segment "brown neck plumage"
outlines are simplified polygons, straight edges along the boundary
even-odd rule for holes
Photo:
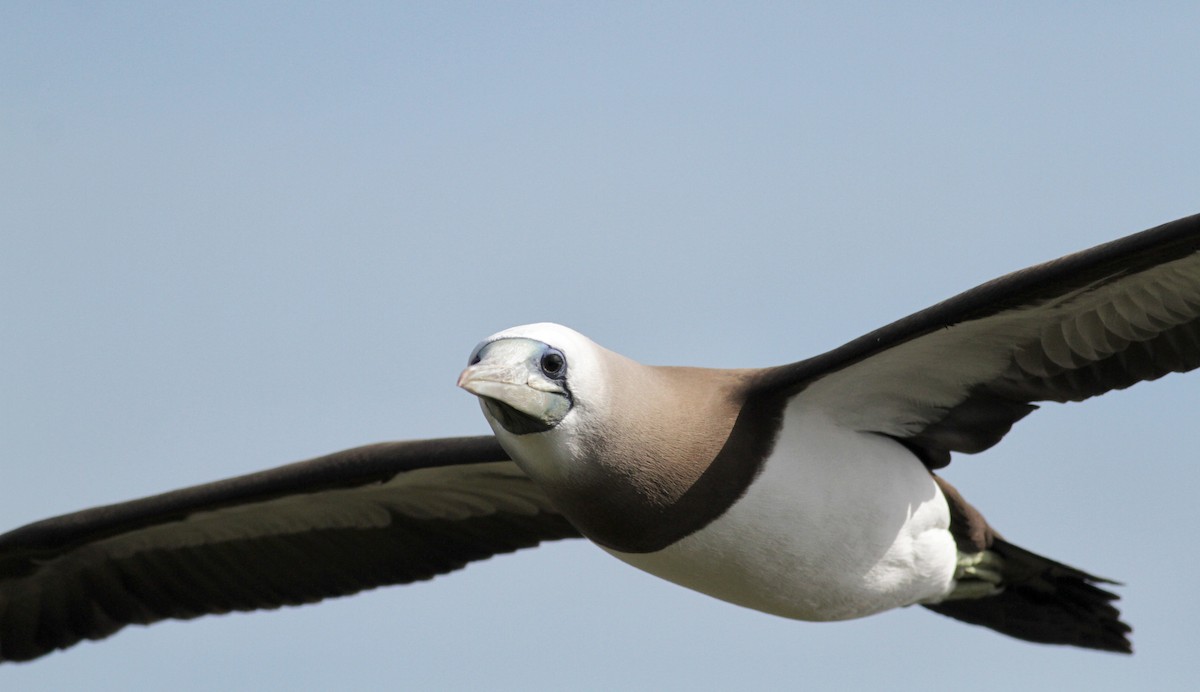
[[[747,396],[747,382],[752,371],[644,366],[622,358],[613,364],[603,425],[583,430],[575,460],[582,472],[550,489],[554,501],[585,535],[608,548],[624,552],[650,552],[663,548],[706,525],[722,513],[744,493],[770,451],[781,420],[784,401]]]

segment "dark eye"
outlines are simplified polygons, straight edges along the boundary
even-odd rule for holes
[[[546,375],[553,377],[559,376],[564,372],[566,364],[564,356],[559,352],[551,349],[542,355],[540,364],[541,368]]]

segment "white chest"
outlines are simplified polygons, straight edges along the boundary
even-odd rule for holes
[[[952,589],[957,550],[948,531],[949,517],[946,501],[923,465],[901,445],[888,438],[835,427],[821,413],[802,413],[793,404],[787,409],[783,431],[762,472],[740,500],[707,527],[662,550],[641,555],[608,551],[625,562],[665,579],[727,601],[782,616],[806,620],[833,620],[854,618],[926,600],[938,600]]]

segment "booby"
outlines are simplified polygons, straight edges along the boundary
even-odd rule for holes
[[[116,632],[127,625],[308,603],[388,584],[409,583],[453,571],[473,561],[559,539],[585,537],[624,562],[678,584],[736,604],[804,621],[845,620],[913,604],[1029,641],[1130,653],[1129,626],[1122,622],[1107,580],[1008,543],[939,473],[955,452],[969,454],[991,448],[1041,401],[1077,401],[1200,365],[1200,214],[995,279],[812,358],[777,367],[727,370],[647,366],[605,349],[569,328],[542,322],[488,336],[471,354],[457,384],[476,396],[494,435],[372,444],[252,474],[35,522],[0,536],[0,661],[24,661]]]

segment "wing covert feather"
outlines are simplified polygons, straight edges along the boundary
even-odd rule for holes
[[[28,660],[87,639],[101,639],[130,624],[301,604],[381,586],[428,579],[491,556],[579,534],[490,437],[387,443],[362,447],[258,473],[41,521],[0,536],[0,660]]]
[[[1200,214],[995,279],[817,357],[764,371],[756,386],[763,392],[785,392],[805,406],[821,408],[846,427],[889,435],[903,442],[934,469],[948,464],[951,452],[975,453],[993,446],[1040,401],[1077,401],[1175,372],[1184,372],[1200,366]]]

